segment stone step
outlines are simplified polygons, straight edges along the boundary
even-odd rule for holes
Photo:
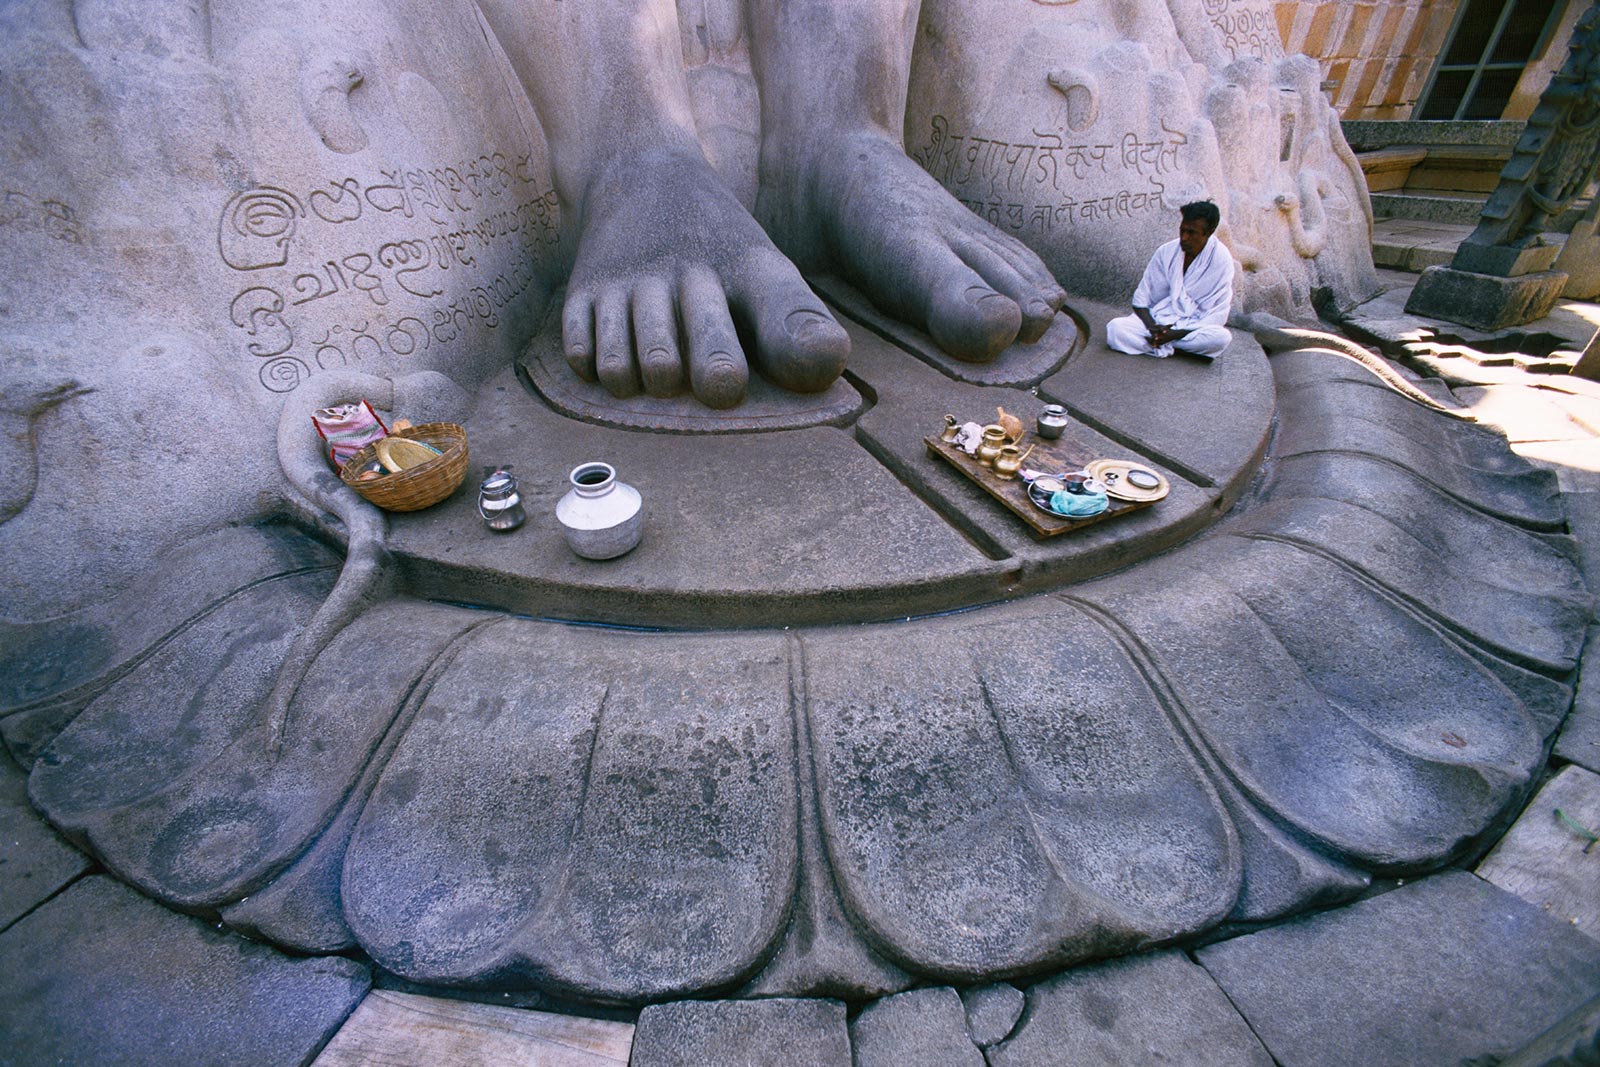
[[[1342,120],[1341,125],[1347,141],[1358,150],[1371,150],[1401,146],[1492,146],[1507,150],[1515,145],[1526,124],[1520,121],[1422,120]]]
[[[1505,836],[1475,870],[1480,877],[1524,899],[1592,937],[1600,937],[1600,848],[1593,836],[1600,825],[1600,775],[1571,764],[1544,786]]]
[[[418,995],[379,989],[368,995],[315,1061],[312,1067],[431,1067],[442,1064],[471,1064],[488,1067],[537,1064],[541,1067],[627,1067],[634,1027],[627,1023]]]
[[[1430,195],[1417,195],[1407,192],[1383,192],[1372,194],[1371,199],[1375,218],[1395,218],[1475,226],[1485,200],[1479,197],[1438,193]]]
[[[305,1063],[330,1039],[369,989],[368,967],[343,957],[296,958],[216,929],[211,923],[170,911],[105,876],[85,877],[0,933],[0,1032],[5,1035],[0,1061],[11,1067],[44,1067],[61,1064],[115,1064],[131,1067],[226,1064],[232,1067],[273,1067]]]
[[[1310,916],[1200,949],[1196,954],[1278,1063],[1288,1067],[1397,1064],[1425,1067],[1495,1062],[1530,1042],[1600,992],[1600,944],[1526,901],[1463,871],[1433,876],[1348,907]]]

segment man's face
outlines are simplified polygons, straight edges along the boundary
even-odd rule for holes
[[[1188,258],[1198,255],[1203,249],[1211,233],[1210,229],[1202,220],[1183,220],[1179,229],[1179,240],[1181,249]]]

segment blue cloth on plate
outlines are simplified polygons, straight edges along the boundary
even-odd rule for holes
[[[1100,514],[1108,508],[1108,499],[1105,493],[1076,494],[1065,491],[1058,491],[1050,496],[1050,507],[1058,514],[1064,517],[1077,518],[1091,517]]]

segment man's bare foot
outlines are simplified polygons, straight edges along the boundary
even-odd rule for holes
[[[1067,296],[1035,253],[962,206],[888,137],[875,130],[808,135],[799,145],[769,138],[762,151],[762,181],[756,212],[778,245],[805,269],[838,269],[888,313],[919,326],[954,357],[976,362],[988,361],[1016,340],[1037,341]]]
[[[601,171],[584,193],[580,215],[581,236],[563,311],[563,349],[573,370],[621,398],[643,392],[660,398],[680,392],[686,380],[698,400],[713,408],[733,407],[744,398],[750,370],[734,322],[755,345],[748,359],[765,377],[784,388],[801,392],[821,392],[837,378],[848,356],[850,340],[802,278],[701,156],[680,147],[629,154]]]

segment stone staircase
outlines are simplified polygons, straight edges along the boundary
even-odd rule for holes
[[[1374,214],[1373,257],[1376,266],[1413,272],[1450,262],[1457,246],[1475,227],[1484,203],[1497,186],[1501,172],[1526,124],[1518,121],[1345,120],[1341,126],[1366,176]],[[1591,296],[1598,283],[1584,267],[1594,242],[1594,200],[1583,196],[1556,220],[1546,239],[1561,244],[1580,226],[1584,235],[1581,250],[1572,248],[1557,269],[1585,274],[1569,290],[1568,296]]]
[[[1367,177],[1375,218],[1473,226],[1525,126],[1520,122],[1494,121],[1426,121],[1350,120],[1343,123],[1344,132]]]

